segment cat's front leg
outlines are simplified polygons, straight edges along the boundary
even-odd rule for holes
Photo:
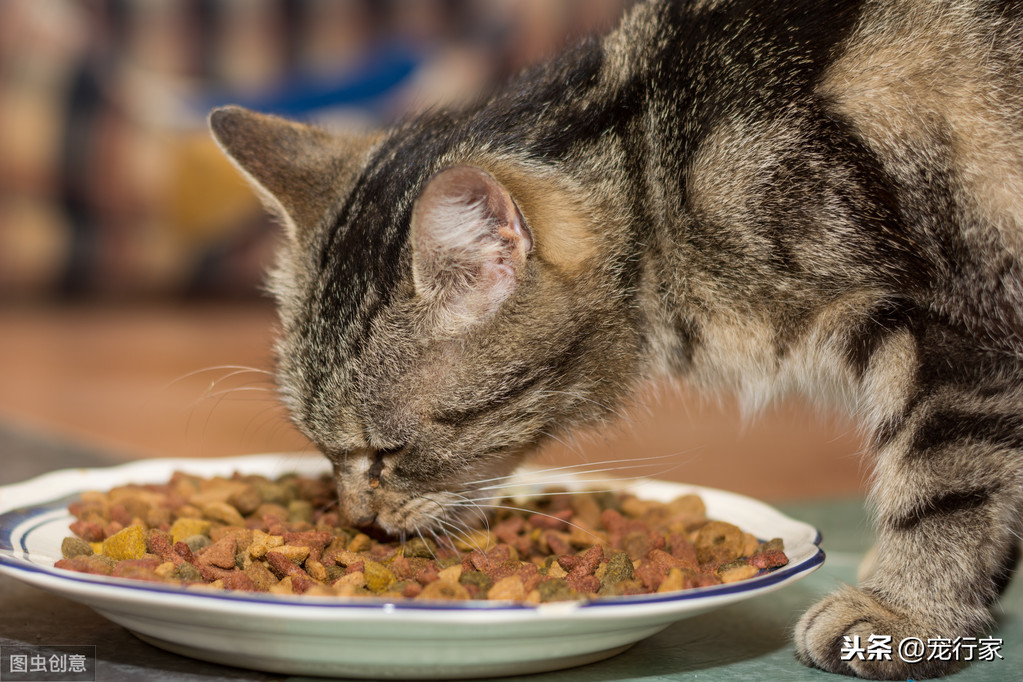
[[[798,657],[806,664],[829,671],[875,679],[902,679],[941,676],[962,665],[970,650],[969,645],[957,656],[937,655],[932,642],[983,636],[990,621],[989,607],[1006,584],[1018,557],[1019,500],[1022,487],[1019,447],[1023,444],[1023,422],[1018,411],[993,411],[1012,405],[1004,396],[979,400],[975,391],[953,391],[947,385],[930,398],[918,401],[897,432],[879,447],[873,501],[877,511],[878,541],[873,572],[858,585],[834,592],[813,606],[801,619],[794,633]]]

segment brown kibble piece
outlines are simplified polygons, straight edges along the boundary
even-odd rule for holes
[[[214,543],[196,555],[196,561],[201,564],[211,566],[227,569],[235,567],[235,556],[237,552],[237,544],[236,539],[232,536],[227,536]]]
[[[734,525],[719,521],[710,521],[701,528],[697,533],[694,543],[700,563],[725,563],[740,558],[745,543],[742,531]]]

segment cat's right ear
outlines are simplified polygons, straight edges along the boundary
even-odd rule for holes
[[[256,190],[267,209],[282,221],[291,239],[297,241],[321,222],[336,202],[348,191],[374,138],[370,136],[337,136],[316,128],[273,116],[257,113],[234,105],[213,110],[209,118],[210,129],[218,145],[242,172]]]
[[[487,171],[471,166],[454,166],[437,173],[426,184],[414,207],[411,224],[411,236],[413,247],[413,279],[417,294],[434,304],[434,309],[444,313],[441,326],[456,332],[484,319],[494,312],[516,289],[522,276],[527,257],[533,246],[532,234],[509,191]]]

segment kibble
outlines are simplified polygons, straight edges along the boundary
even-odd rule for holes
[[[499,600],[529,604],[669,592],[745,580],[787,564],[781,539],[763,541],[731,524],[708,519],[700,497],[688,494],[666,503],[640,499],[628,493],[588,492],[543,496],[499,510],[486,528],[471,530],[440,542],[418,536],[403,544],[374,538],[354,528],[339,527],[335,487],[330,478],[289,475],[273,481],[259,476],[199,477],[176,472],[165,485],[122,486],[107,493],[89,491],[68,507],[75,519],[56,566],[69,570],[206,589],[254,591],[273,594],[399,600]]]

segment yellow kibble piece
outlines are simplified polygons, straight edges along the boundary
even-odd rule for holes
[[[678,497],[667,504],[669,511],[672,515],[683,515],[688,516],[701,517],[706,515],[706,508],[702,499],[699,495],[691,494]]]
[[[478,529],[453,539],[455,547],[461,550],[466,551],[478,550],[485,551],[491,547],[491,538],[489,532],[484,529]]]
[[[171,525],[170,532],[174,543],[178,542],[195,535],[202,535],[209,536],[211,522],[207,520],[194,518],[179,518]]]
[[[269,592],[275,594],[289,595],[294,593],[291,576],[287,576],[278,583],[269,588]]]
[[[350,552],[360,552],[367,551],[372,545],[372,540],[368,535],[361,533],[357,533],[349,543],[346,549]]]
[[[551,563],[547,573],[548,577],[555,578],[562,578],[566,577],[569,573],[556,561]],[[599,578],[603,576],[598,576]]]
[[[439,579],[454,583],[458,582],[462,574],[463,569],[461,564],[455,564],[443,569],[438,572]]]
[[[94,554],[102,554],[102,548],[103,542],[91,542],[87,544],[89,544],[92,549]]]
[[[305,562],[305,569],[310,576],[315,580],[323,582],[323,581],[327,580],[327,574],[325,566],[321,562],[309,560]]]
[[[351,584],[346,584],[334,583],[333,588],[335,595],[339,597],[357,597],[371,594],[361,587]]]
[[[462,584],[441,580],[436,580],[426,585],[417,598],[424,600],[469,600],[471,597],[467,589]]]
[[[493,600],[502,600],[521,601],[525,599],[526,593],[522,579],[515,575],[511,575],[501,579],[490,588],[487,593],[487,598]]]
[[[684,588],[684,576],[682,572],[679,568],[670,568],[666,577],[656,591],[660,593],[680,590]]]
[[[249,555],[255,558],[259,558],[265,555],[268,550],[282,546],[284,541],[282,536],[268,534],[263,531],[257,529],[253,531],[253,539],[248,548]]]
[[[170,561],[158,565],[154,571],[155,574],[163,578],[172,578],[175,571],[175,565]]]
[[[339,588],[346,585],[358,588],[366,587],[365,573],[358,571],[352,573],[346,574],[334,581],[333,586]]]
[[[748,564],[741,564],[737,562],[736,563],[719,569],[718,575],[723,583],[730,583],[748,579],[753,577],[758,573],[758,569]]]
[[[285,556],[293,563],[300,566],[308,556],[310,552],[310,548],[306,546],[290,545],[281,545],[272,550]]]
[[[245,526],[245,520],[237,510],[231,505],[225,502],[212,502],[202,507],[203,516],[214,521],[218,521],[230,526]]]
[[[372,591],[377,593],[381,592],[391,585],[396,579],[394,575],[389,569],[379,562],[369,560],[365,562],[364,570],[366,587]]]
[[[744,545],[740,556],[747,557],[755,553],[759,547],[759,540],[752,534],[744,532],[743,535],[744,541]]]
[[[141,526],[133,525],[125,528],[102,542],[102,554],[115,560],[134,559],[139,559],[146,553],[145,532]]]

